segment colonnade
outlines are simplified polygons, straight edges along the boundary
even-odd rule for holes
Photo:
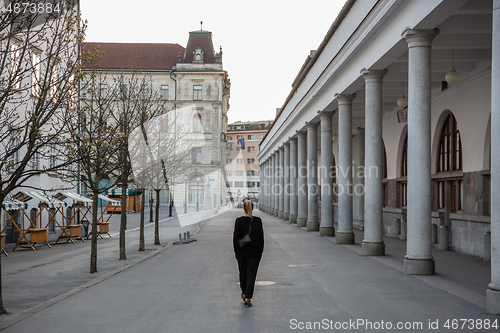
[[[337,174],[338,198],[338,230],[334,230],[333,218],[332,173],[327,171],[332,169],[332,112],[319,111],[319,119],[315,116],[303,127],[296,129],[296,134],[281,144],[270,142],[277,149],[273,152],[264,154],[260,161],[263,172],[261,186],[261,206],[262,210],[311,231],[319,231],[321,236],[335,236],[338,244],[351,244],[355,242],[353,230],[352,151],[352,103],[356,95],[340,92],[331,98],[336,99],[338,107],[334,112],[338,114],[338,170]],[[431,240],[431,118],[431,47],[438,30],[416,30],[407,28],[401,35],[408,44],[408,155],[413,157],[408,163],[407,182],[407,250],[404,262],[404,274],[433,275],[435,271]],[[385,70],[362,69],[360,74],[365,81],[364,194],[364,237],[362,244],[362,255],[385,255],[382,212],[383,202],[382,180],[383,156],[382,129],[382,89]],[[492,143],[491,156],[491,282],[487,291],[487,309],[489,313],[500,314],[500,152]],[[500,142],[500,0],[494,0],[493,7],[491,90],[491,142]],[[321,133],[319,146],[321,150],[320,166],[317,165],[318,144],[317,133],[319,125]]]

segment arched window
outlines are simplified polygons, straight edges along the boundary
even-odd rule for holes
[[[462,154],[460,134],[458,129],[456,119],[451,112],[447,117],[442,130],[440,140],[440,144],[438,160],[438,172],[455,171],[462,170]]]
[[[193,132],[197,133],[201,133],[202,131],[202,119],[201,115],[197,114],[193,116]]]

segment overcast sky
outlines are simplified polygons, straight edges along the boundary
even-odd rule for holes
[[[203,21],[203,29],[213,32],[213,43],[217,53],[221,45],[223,50],[223,68],[228,71],[231,82],[231,92],[229,116],[229,122],[239,121],[274,119],[276,109],[282,106],[291,89],[291,84],[310,51],[318,48],[326,33],[346,0],[309,0],[305,1],[271,0],[238,1],[234,0],[172,0],[162,1],[145,0],[139,1],[81,0],[81,8],[83,16],[88,22],[86,42],[123,42],[176,43],[186,47],[190,31],[200,30],[200,21]]]

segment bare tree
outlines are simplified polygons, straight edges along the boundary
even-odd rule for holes
[[[50,7],[49,1],[29,1],[27,11],[22,5],[22,1],[9,1],[0,8],[0,82],[0,203],[19,187],[35,187],[34,183],[28,183],[35,176],[45,173],[50,174],[64,169],[68,170],[74,161],[61,156],[70,143],[69,137],[76,124],[76,105],[75,101],[76,85],[80,68],[79,44],[83,39],[84,24],[79,28],[79,14],[72,4],[61,2],[58,7]],[[0,314],[8,313],[3,304],[0,279]],[[43,5],[44,11],[32,10],[35,6],[40,9]]]
[[[119,94],[119,86],[103,72],[96,70],[86,70],[81,81],[81,95],[79,121],[79,129],[73,132],[74,149],[70,152],[80,158],[80,180],[92,194],[93,199],[92,216],[92,231],[90,265],[90,273],[97,273],[97,245],[98,195],[108,190],[116,184],[113,174],[119,167],[119,155],[116,148],[120,146],[120,124],[114,120],[116,109],[116,101]]]
[[[119,166],[115,175],[122,190],[122,204],[120,230],[120,260],[126,259],[125,236],[126,223],[127,219],[126,210],[126,195],[128,186],[133,180],[133,175],[128,144],[129,137],[135,128],[140,128],[147,119],[151,119],[164,112],[166,105],[166,100],[162,100],[159,92],[154,87],[154,82],[151,74],[145,73],[135,70],[123,72],[114,79],[120,88],[119,97],[115,114],[115,120],[120,126]],[[143,227],[141,235],[143,245]],[[143,204],[141,202],[141,212]]]
[[[134,132],[129,141],[129,149],[131,153],[131,159],[136,183],[143,188],[148,187],[154,189],[156,196],[155,223],[155,244],[160,245],[159,228],[159,214],[160,192],[162,188],[172,185],[174,178],[184,173],[189,169],[192,158],[192,143],[188,138],[188,133],[183,127],[182,123],[178,121],[175,110],[172,110],[146,122]],[[140,219],[143,221],[143,214]]]

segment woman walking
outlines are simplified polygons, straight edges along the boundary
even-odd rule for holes
[[[258,217],[252,216],[253,204],[252,200],[246,200],[242,206],[246,215],[236,218],[233,236],[233,244],[236,257],[238,262],[240,286],[242,291],[241,296],[247,308],[252,306],[251,299],[253,295],[256,276],[258,268],[262,255],[264,247],[264,238],[262,220]],[[251,242],[246,245],[240,245],[240,240],[248,234],[250,236]]]

